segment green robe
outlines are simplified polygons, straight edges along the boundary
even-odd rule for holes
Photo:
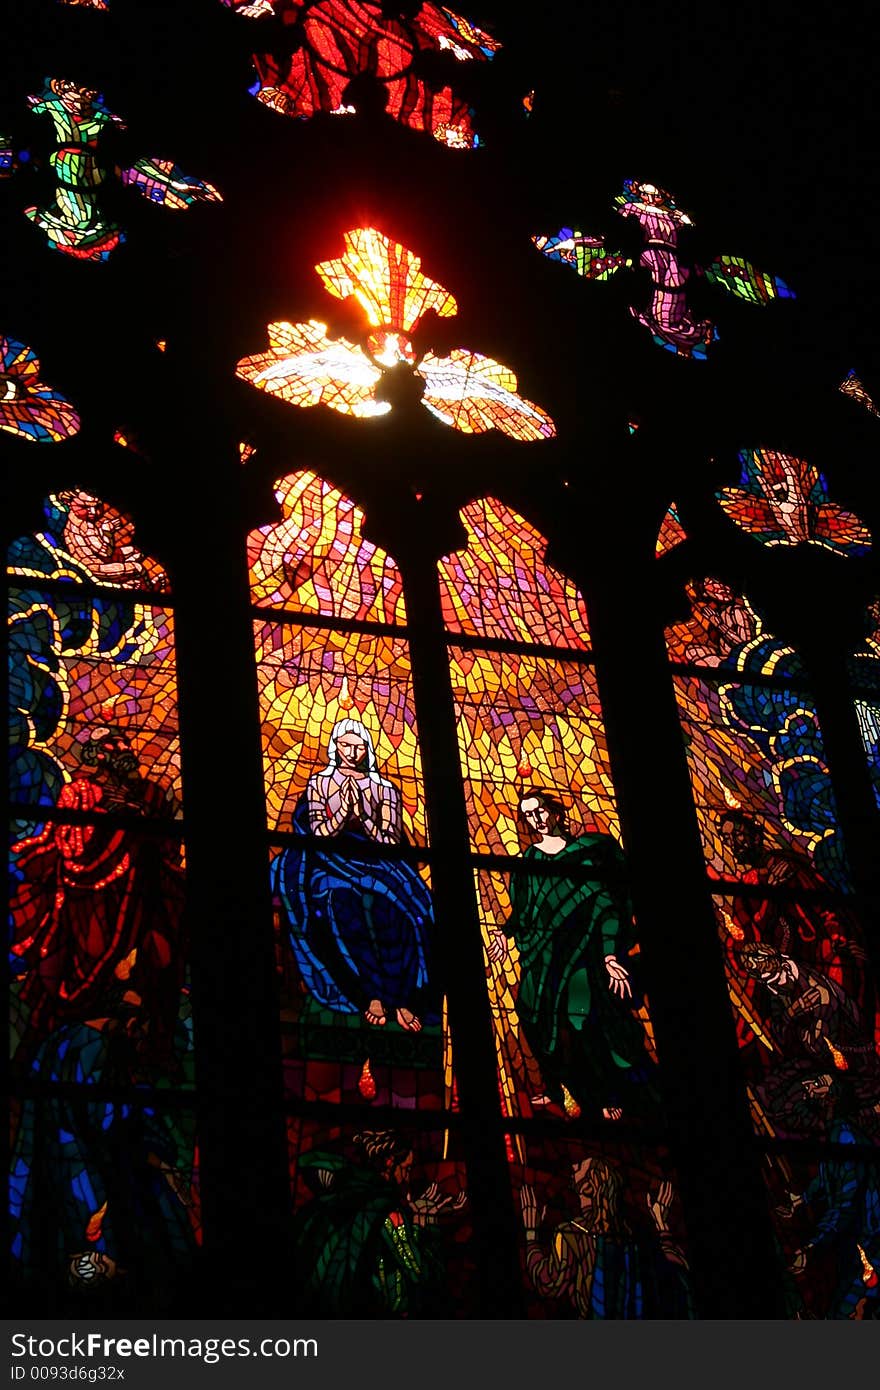
[[[610,990],[605,957],[613,954],[626,969],[633,969],[627,955],[633,944],[632,916],[625,881],[625,860],[612,836],[587,833],[572,840],[554,856],[532,846],[523,853],[528,869],[511,875],[511,915],[504,929],[519,949],[521,974],[517,1004],[517,1016],[550,1090],[563,1081],[579,1101],[600,1107],[624,1101],[622,1092],[630,1089],[631,1073],[646,1078],[650,1065],[642,1029],[632,1013],[640,998],[620,998]]]
[[[417,1226],[397,1186],[369,1168],[350,1164],[333,1154],[314,1151],[301,1157],[297,1166],[305,1177],[317,1181],[319,1172],[329,1175],[330,1184],[299,1210],[294,1221],[294,1257],[297,1271],[298,1311],[320,1317],[442,1317],[446,1302],[445,1273],[436,1243],[437,1231]]]

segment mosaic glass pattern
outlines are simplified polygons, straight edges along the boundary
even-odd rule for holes
[[[360,343],[328,338],[326,324],[316,320],[294,324],[282,320],[268,325],[269,350],[241,358],[235,371],[240,378],[288,403],[302,408],[323,404],[341,413],[361,418],[387,414],[393,407],[383,392],[383,380],[392,372],[394,381],[408,380],[424,406],[443,423],[465,433],[481,433],[496,427],[515,440],[532,441],[554,436],[556,427],[545,411],[516,393],[517,379],[508,367],[470,349],[456,348],[443,358],[427,351],[418,356],[409,336],[429,308],[444,318],[456,314],[458,305],[450,293],[422,273],[419,258],[375,229],[362,227],[345,233],[345,255],[315,267],[329,292],[336,297],[356,299],[372,332],[365,332]]]
[[[486,870],[475,873],[498,1063],[501,1114],[509,1117],[541,1114],[559,1118],[636,1122],[659,1119],[656,1047],[629,902],[624,858],[613,836],[566,829],[551,818],[550,833],[564,842],[555,847],[545,835],[524,852],[525,864],[511,872]],[[546,808],[547,799],[538,793],[523,797],[524,823],[530,807]]]
[[[172,160],[140,158],[127,168],[107,164],[99,147],[107,129],[125,130],[123,119],[110,110],[100,92],[65,78],[46,78],[42,92],[27,99],[31,111],[35,116],[48,115],[53,125],[56,144],[48,162],[55,179],[54,199],[48,207],[27,207],[24,214],[44,233],[50,247],[76,259],[104,262],[125,239],[123,230],[106,209],[101,190],[107,180],[117,176],[123,184],[134,187],[146,200],[176,211],[198,202],[223,201],[215,186],[185,174]]]
[[[722,837],[723,818],[730,811],[738,811],[762,825],[767,844],[774,849],[789,850],[809,860],[821,882],[846,891],[849,887],[849,875],[818,718],[812,700],[804,690],[739,681],[733,684],[691,676],[676,676],[674,684],[686,746],[694,796],[708,867],[713,875],[738,877],[741,866],[734,863]]]
[[[88,1092],[112,1075],[112,1062],[103,1037],[85,1024],[61,1030],[48,1039],[41,1058],[47,1080],[63,1082],[50,1093],[25,1098],[14,1114],[10,1188],[12,1283],[32,1291],[52,1289],[94,1296],[118,1291],[145,1306],[164,1305],[170,1317],[184,1280],[189,1276],[202,1239],[197,1150],[192,1115],[138,1099],[136,1104],[92,1098]]]
[[[41,380],[40,363],[33,349],[12,338],[0,337],[0,429],[32,442],[55,443],[71,437],[79,431],[80,421],[78,413],[68,400]]]
[[[523,847],[523,830],[518,811],[518,797],[531,785],[551,788],[564,804],[574,827],[620,836],[596,678],[591,667],[533,655],[478,651],[450,647],[450,671],[459,731],[459,746],[473,851],[519,855]]]
[[[489,61],[501,46],[495,39],[448,8],[425,2],[410,14],[391,14],[376,0],[246,0],[223,0],[224,4],[250,19],[274,15],[286,26],[296,25],[297,44],[281,52],[254,54],[258,82],[250,89],[261,103],[288,117],[308,118],[321,111],[336,115],[353,114],[358,108],[357,78],[369,78],[379,88],[388,115],[413,129],[426,131],[451,148],[472,148],[479,144],[469,103],[455,92],[454,63]],[[450,58],[447,80],[427,81],[419,58],[432,53]]]
[[[439,563],[441,594],[447,628],[511,643],[512,650],[483,650],[450,642],[450,673],[472,849],[478,855],[510,857],[520,863],[514,872],[477,871],[476,883],[499,1068],[500,1103],[503,1116],[545,1114],[611,1120],[656,1114],[655,1054],[647,1004],[641,986],[615,801],[595,675],[589,663],[544,654],[535,644],[587,652],[589,639],[583,599],[576,587],[544,563],[545,540],[524,519],[492,500],[471,503],[462,513],[470,546]]]
[[[880,1015],[859,927],[853,911],[827,894],[816,893],[824,886],[806,857],[765,848],[753,823],[743,819],[729,821],[723,832],[750,861],[740,893],[714,899],[719,935],[725,949],[729,991],[756,1133],[775,1138],[825,1137],[823,1109],[812,1104],[814,1083],[827,1073],[852,1117],[879,1137],[878,1120],[880,1101]],[[761,896],[760,884],[785,890],[768,899]]]
[[[281,996],[284,1081],[287,1096],[305,1101],[426,1110],[444,1110],[453,1103],[451,1043],[445,1000],[433,990],[434,925],[428,869],[398,855],[367,859],[349,842],[338,838],[334,844],[309,850],[293,847],[272,850],[271,870]],[[381,959],[375,958],[365,926],[381,934]],[[382,1013],[371,1009],[377,997]]]
[[[871,547],[871,532],[860,518],[829,500],[826,480],[816,467],[804,461],[774,450],[760,448],[740,451],[741,474],[739,486],[724,488],[715,494],[720,506],[738,527],[768,546],[814,544],[844,557],[865,554]]]
[[[168,1113],[153,1095],[194,1085],[191,1016],[184,906],[184,854],[177,823],[181,810],[173,614],[168,607],[126,590],[165,591],[168,580],[161,566],[138,549],[130,519],[92,495],[74,488],[46,500],[44,531],[16,539],[9,548],[11,800],[33,810],[12,826],[10,864],[10,1006],[13,1092],[11,1203],[14,1277],[19,1286],[50,1289],[59,1300],[107,1284],[157,1305],[189,1267],[200,1240],[197,1167],[192,1120],[178,1110]],[[41,580],[67,581],[41,590]]]
[[[764,305],[776,299],[795,297],[780,278],[763,272],[741,257],[724,254],[703,266],[688,258],[681,233],[694,224],[668,191],[652,184],[627,179],[614,201],[618,214],[637,223],[643,244],[637,264],[650,273],[652,288],[650,304],[644,309],[630,307],[630,314],[651,333],[654,343],[682,358],[705,360],[709,346],[719,335],[711,319],[697,318],[689,298],[688,281],[695,275],[751,304]],[[603,238],[566,227],[554,236],[541,235],[531,238],[538,249],[551,258],[571,266],[583,278],[605,281],[620,270],[634,267],[633,259],[609,247]]]
[[[169,610],[121,600],[70,597],[15,588],[9,593],[10,623],[11,796],[17,802],[93,809],[78,802],[73,785],[99,730],[124,740],[135,762],[150,769],[156,788],[154,813],[179,815],[180,781],[173,618]]]
[[[685,1319],[694,1317],[694,1298],[675,1176],[667,1153],[643,1151],[628,1144],[581,1144],[557,1139],[527,1140],[524,1158],[511,1167],[511,1178],[522,1221],[521,1256],[529,1317],[551,1319],[617,1320],[622,1319]]]
[[[869,413],[875,416],[880,416],[880,411],[859,377],[855,370],[851,369],[841,383],[838,389],[860,405]]]
[[[735,592],[731,586],[716,577],[707,576],[686,582],[685,593],[691,612],[687,620],[669,625],[665,633],[669,658],[677,664],[694,664],[704,667],[716,667],[760,674],[785,676],[801,674],[801,662],[793,648],[785,645],[766,629],[761,615],[753,609],[746,596]]]
[[[368,731],[373,761],[381,776],[393,783],[394,795],[388,794],[388,815],[392,815],[395,829],[418,843],[425,840],[425,816],[408,647],[402,638],[344,633],[327,629],[255,623],[255,635],[269,823],[272,828],[310,833],[295,815],[310,776],[328,765],[328,749],[334,727],[343,720],[357,721]],[[384,814],[377,802],[376,815]]]
[[[687,534],[681,523],[676,503],[672,503],[665,514],[661,524],[656,543],[655,552],[657,558],[669,552],[682,542],[687,539]]]
[[[400,574],[390,557],[362,537],[363,514],[349,499],[308,472],[289,476],[276,486],[283,521],[254,531],[249,538],[251,593],[256,602],[302,614],[301,622],[255,622],[255,641],[269,826],[291,838],[272,852],[271,876],[282,992],[285,1078],[288,1093],[300,1099],[426,1109],[447,1106],[452,1096],[451,1052],[445,1001],[436,979],[434,913],[428,870],[414,857],[414,847],[426,844],[425,807]],[[393,626],[399,631],[345,631],[309,624],[308,615]]]
[[[444,621],[451,632],[587,651],[590,641],[586,608],[577,587],[545,561],[546,540],[526,519],[498,499],[488,498],[469,503],[459,514],[467,535],[467,547],[441,559],[438,565]]]
[[[364,512],[333,486],[307,471],[288,476],[276,483],[275,494],[283,519],[251,532],[247,542],[252,600],[262,607],[286,607],[339,619],[405,624],[405,611],[400,573],[395,562],[387,553],[362,537]]]
[[[827,1078],[816,1084],[806,1103],[814,1113],[830,1146],[821,1159],[806,1159],[794,1153],[780,1152],[765,1155],[765,1176],[783,1273],[788,1317],[797,1319],[874,1320],[880,1311],[880,1237],[876,1213],[880,1207],[880,1163],[868,1147],[871,1138],[858,1118],[852,1118],[838,1083],[828,1084]]]
[[[296,1305],[303,1315],[324,1318],[446,1318],[476,1316],[471,1227],[465,1168],[455,1133],[422,1129],[321,1127],[306,1119],[291,1116],[288,1127],[294,1214],[293,1259]]]
[[[8,551],[9,575],[37,581],[34,587],[16,586],[9,590],[10,771],[12,800],[51,806],[75,794],[67,787],[81,766],[82,753],[99,727],[125,738],[134,757],[154,769],[170,800],[180,797],[172,614],[166,609],[117,596],[79,593],[76,588],[96,579],[105,587],[165,590],[168,581],[161,567],[136,547],[129,518],[90,494],[76,489],[49,497],[45,505],[45,530],[13,541]],[[40,591],[39,579],[63,579],[71,584],[70,597]]]

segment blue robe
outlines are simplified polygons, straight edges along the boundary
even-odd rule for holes
[[[438,1011],[425,994],[428,983],[429,937],[434,920],[430,891],[411,864],[402,860],[367,857],[362,849],[377,844],[364,833],[350,830],[316,843],[289,846],[276,861],[273,886],[287,914],[291,946],[306,989],[320,1005],[339,1013],[363,1012],[374,998],[392,1015],[402,1005],[418,1013],[423,1023],[437,1021]],[[293,817],[293,830],[303,835],[311,835],[307,797],[303,795]]]

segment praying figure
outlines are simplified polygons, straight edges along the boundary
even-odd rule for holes
[[[278,859],[275,888],[289,920],[291,945],[303,982],[314,999],[325,1008],[345,1014],[360,1012],[369,1025],[381,1028],[392,1017],[403,1030],[418,1032],[424,1021],[436,1022],[440,1012],[429,995],[429,943],[434,914],[429,890],[414,867],[403,859],[381,854],[381,847],[405,844],[400,791],[378,772],[373,739],[364,724],[348,717],[336,723],[330,736],[327,766],[311,775],[293,816],[293,830],[310,837],[308,845],[293,844]]]

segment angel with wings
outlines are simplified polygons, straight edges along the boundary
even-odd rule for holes
[[[125,239],[124,231],[108,215],[101,196],[102,185],[114,174],[124,185],[133,187],[149,201],[171,210],[182,210],[197,202],[222,202],[222,197],[213,185],[183,172],[173,161],[147,157],[125,166],[103,159],[98,145],[109,130],[124,131],[126,123],[107,106],[98,91],[66,79],[47,78],[42,92],[27,99],[33,115],[48,115],[53,122],[56,146],[48,161],[55,178],[54,199],[48,207],[26,207],[25,214],[45,235],[51,247],[75,259],[104,262]]]
[[[859,517],[830,500],[825,477],[816,466],[777,450],[758,448],[740,451],[741,474],[738,486],[722,488],[715,494],[720,506],[738,527],[768,546],[814,544],[837,554],[847,556],[866,554],[871,545],[871,531]]]
[[[456,348],[443,358],[429,351],[418,354],[410,338],[424,314],[432,309],[440,318],[457,314],[456,300],[444,287],[422,274],[420,258],[371,227],[345,232],[345,255],[315,267],[328,291],[337,298],[357,301],[371,330],[358,345],[344,338],[329,338],[326,324],[313,320],[304,323],[276,322],[268,325],[269,349],[241,358],[236,367],[237,376],[293,405],[306,407],[322,403],[342,413],[364,418],[388,413],[393,406],[378,388],[391,371],[411,377],[422,403],[441,422],[464,433],[481,433],[495,427],[514,439],[528,441],[555,436],[554,421],[542,408],[516,394],[517,378],[509,368],[491,358],[466,348]]]
[[[694,225],[687,213],[678,207],[670,192],[652,184],[628,179],[614,201],[619,215],[636,221],[641,229],[642,247],[638,265],[650,272],[652,287],[650,305],[644,309],[630,308],[633,317],[650,331],[656,344],[681,357],[706,360],[708,346],[719,336],[712,320],[697,317],[689,301],[687,284],[693,274],[753,304],[765,304],[776,298],[795,298],[791,290],[777,277],[763,273],[743,258],[723,254],[705,266],[688,263],[679,246],[680,229]],[[570,265],[585,279],[606,280],[621,269],[633,269],[634,259],[609,248],[603,239],[564,228],[555,236],[533,236],[533,242],[546,256]]]

